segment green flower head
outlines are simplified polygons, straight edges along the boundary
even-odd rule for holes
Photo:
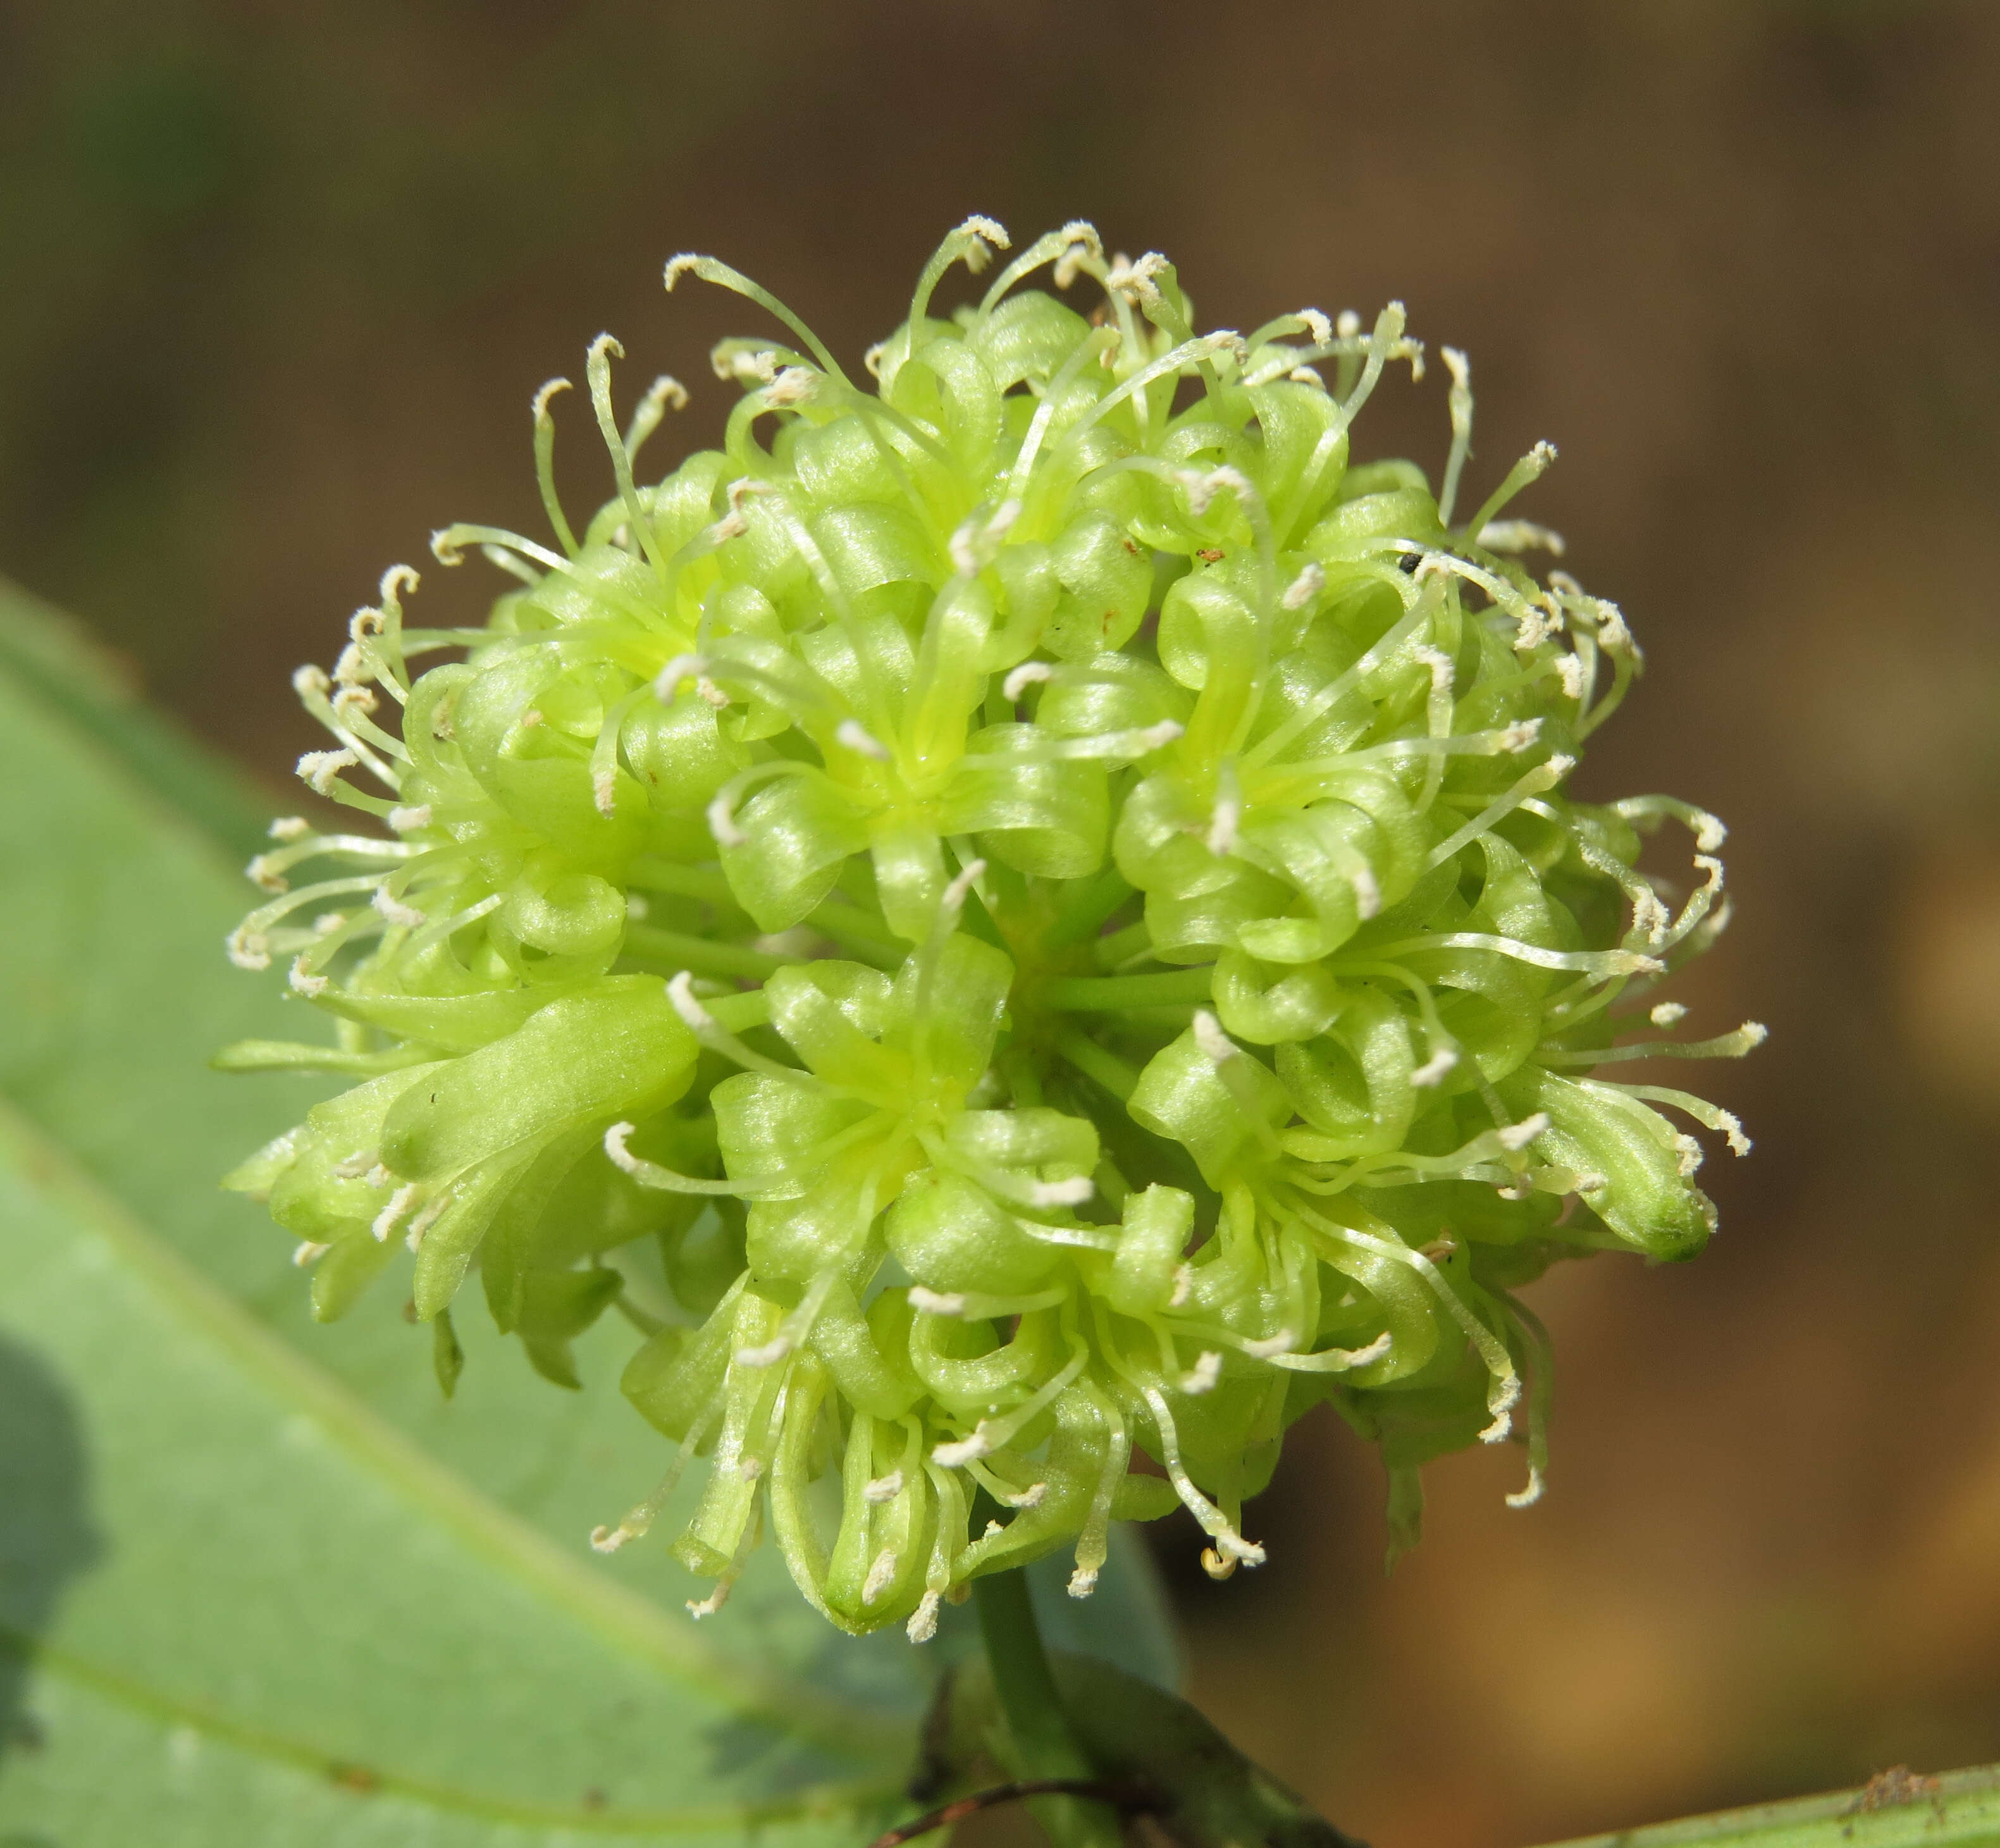
[[[1694,1096],[1599,1075],[1634,1058],[1739,1054],[1762,1029],[1687,1040],[1653,987],[1723,927],[1720,823],[1665,796],[1589,805],[1565,793],[1584,741],[1619,705],[1641,658],[1616,607],[1520,560],[1561,539],[1503,512],[1554,457],[1540,445],[1468,516],[1459,512],[1473,415],[1466,361],[1450,349],[1451,449],[1438,489],[1409,462],[1350,460],[1350,428],[1391,363],[1423,369],[1403,313],[1283,315],[1251,333],[1203,332],[1165,259],[1108,259],[1092,228],[1071,224],[1009,261],[976,302],[934,312],[939,283],[1009,248],[999,226],[974,218],[944,241],[859,383],[785,306],[709,257],[668,265],[748,297],[786,331],[719,346],[714,370],[742,389],[722,439],[648,485],[638,458],[682,388],[661,378],[620,429],[605,335],[585,370],[616,492],[579,531],[556,491],[550,382],[533,400],[534,449],[553,543],[463,525],[433,540],[446,565],[474,548],[514,579],[482,628],[421,630],[405,620],[415,572],[391,570],[335,667],[294,683],[335,742],[299,766],[317,794],[364,817],[353,833],[281,820],[250,876],[270,894],[228,945],[335,1021],[333,1045],[242,1044],[224,1064],[332,1069],[358,1081],[231,1176],[294,1235],[322,1318],[400,1266],[449,1388],[460,1363],[450,1311],[470,1276],[543,1374],[574,1386],[570,1343],[613,1304],[643,1330],[623,1389],[673,1450],[661,1488],[595,1541],[609,1549],[644,1534],[698,1459],[707,1484],[673,1550],[722,1599],[768,1525],[804,1596],[850,1631],[901,1621],[921,1641],[973,1576],[1071,1548],[1075,1596],[1095,1584],[1112,1521],[1190,1509],[1218,1577],[1264,1558],[1242,1523],[1293,1419],[1324,1399],[1384,1454],[1397,1546],[1415,1536],[1419,1464],[1465,1444],[1525,1438],[1529,1502],[1544,1475],[1548,1344],[1516,1293],[1557,1259],[1606,1249],[1684,1259],[1713,1231],[1696,1144],[1663,1110],[1748,1147],[1733,1118]],[[1691,835],[1696,881],[1640,870],[1642,841],[1669,824]]]

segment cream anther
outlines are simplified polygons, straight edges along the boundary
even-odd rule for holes
[[[714,1030],[714,1020],[692,992],[692,972],[683,969],[665,983],[666,995],[682,1022],[699,1034]]]
[[[911,1308],[921,1312],[946,1316],[960,1316],[966,1311],[967,1299],[962,1293],[934,1291],[923,1286],[912,1284],[906,1293]]]
[[[870,1568],[862,1590],[862,1601],[865,1605],[874,1603],[887,1591],[894,1579],[899,1561],[899,1555],[894,1548],[885,1546],[878,1554]]]
[[[371,902],[373,908],[391,923],[407,928],[418,928],[425,922],[425,914],[420,909],[405,903],[391,894],[386,887],[378,887],[372,895]]]
[[[592,771],[592,777],[593,805],[598,812],[608,818],[614,816],[616,804],[616,773],[614,768],[606,767]]]
[[[1584,696],[1585,689],[1585,670],[1581,658],[1575,653],[1568,653],[1559,657],[1554,664],[1565,697],[1579,700]]]
[[[920,1645],[932,1641],[936,1634],[941,1600],[939,1592],[926,1589],[906,1625],[906,1637],[912,1645]]]
[[[1459,1052],[1449,1047],[1441,1047],[1422,1065],[1414,1069],[1410,1075],[1410,1082],[1415,1087],[1426,1088],[1436,1085],[1453,1069],[1459,1061]]]
[[[431,804],[401,805],[391,809],[387,818],[391,830],[401,833],[426,828],[432,825],[433,811]]]
[[[744,846],[748,838],[734,822],[733,809],[726,791],[720,794],[708,804],[704,812],[706,822],[713,837],[720,846],[727,847]]]
[[[310,1267],[332,1248],[329,1243],[304,1240],[297,1245],[292,1255],[291,1263],[296,1266],[301,1268]]]
[[[1161,297],[1154,279],[1169,266],[1168,261],[1161,252],[1147,252],[1134,261],[1120,256],[1115,259],[1104,280],[1106,290],[1123,294],[1136,306],[1158,302]]]
[[[1523,519],[1489,521],[1476,537],[1476,543],[1487,550],[1512,554],[1540,547],[1559,558],[1566,553],[1566,542],[1562,533],[1541,524]]]
[[[1336,318],[1335,327],[1337,336],[1344,340],[1354,339],[1359,335],[1363,324],[1359,312],[1350,308],[1340,311]]]
[[[295,842],[311,832],[311,825],[304,817],[290,816],[274,819],[267,831],[269,837],[281,842]]]
[[[1673,1026],[1686,1017],[1689,1011],[1686,1004],[1670,1001],[1658,1003],[1649,1011],[1648,1018],[1653,1025],[1664,1028]]]
[[[736,1350],[734,1357],[737,1363],[750,1368],[762,1368],[774,1365],[784,1359],[793,1351],[795,1343],[790,1336],[781,1332],[770,1342],[757,1346],[740,1348]]]
[[[785,408],[811,401],[818,387],[818,374],[804,366],[793,366],[785,367],[763,391],[764,402],[773,408]]]
[[[955,915],[962,910],[966,900],[987,870],[987,862],[982,858],[970,861],[946,888],[940,901],[946,914]]]
[[[372,1234],[377,1242],[386,1242],[395,1225],[415,1204],[421,1191],[418,1183],[408,1183],[398,1188],[371,1224]]]
[[[689,652],[671,658],[661,669],[652,683],[655,696],[663,703],[670,703],[677,696],[681,683],[690,679],[696,679],[709,671],[710,663],[705,657]]]
[[[905,1485],[905,1476],[901,1469],[897,1469],[884,1476],[870,1481],[865,1485],[863,1492],[864,1500],[871,1504],[880,1505],[892,1501],[902,1492]]]
[[[1218,1066],[1240,1055],[1240,1050],[1221,1027],[1215,1015],[1206,1009],[1196,1009],[1193,1017],[1192,1029],[1197,1047],[1212,1062]]]
[[[1030,1183],[1028,1188],[1029,1204],[1036,1208],[1079,1205],[1092,1198],[1095,1191],[1095,1183],[1088,1175],[1056,1181]]]
[[[988,1454],[991,1447],[988,1437],[985,1422],[982,1420],[969,1436],[960,1440],[940,1443],[933,1447],[930,1460],[943,1468],[957,1468]]]
[[[1496,1139],[1503,1148],[1511,1152],[1517,1152],[1526,1148],[1548,1129],[1550,1120],[1547,1112],[1536,1112],[1519,1123],[1498,1129],[1495,1133]]]
[[[1506,1506],[1513,1509],[1523,1509],[1533,1506],[1540,1499],[1544,1488],[1543,1475],[1540,1465],[1530,1464],[1528,1482],[1523,1489],[1508,1494],[1503,1498]]]
[[[352,750],[342,749],[306,752],[300,757],[295,772],[316,794],[328,797],[341,770],[357,766],[359,759]]]
[[[1234,491],[1241,500],[1248,501],[1255,494],[1253,486],[1239,471],[1225,465],[1206,471],[1185,469],[1175,471],[1174,480],[1187,494],[1191,513],[1198,518],[1205,513],[1217,494],[1226,488]]]
[[[1449,692],[1453,686],[1455,669],[1452,658],[1443,651],[1425,644],[1414,648],[1411,651],[1413,659],[1429,669],[1432,692],[1441,694]]]
[[[1073,1572],[1066,1586],[1068,1596],[1077,1599],[1086,1598],[1093,1594],[1099,1577],[1099,1568],[1078,1566]]]
[[[271,866],[269,856],[260,854],[252,858],[245,867],[245,877],[262,889],[275,894],[282,893],[289,889],[289,881]]]
[[[1219,857],[1227,857],[1235,847],[1242,806],[1240,794],[1233,787],[1219,794],[1210,815],[1210,825],[1203,839],[1208,851]]]
[[[1289,1329],[1281,1329],[1269,1337],[1245,1340],[1241,1344],[1242,1351],[1255,1358],[1266,1359],[1292,1353],[1296,1347],[1297,1337],[1294,1332]]]
[[[290,679],[293,690],[304,699],[323,698],[330,692],[332,683],[325,671],[316,665],[305,664],[294,670]]]
[[[845,749],[879,762],[889,762],[891,755],[888,748],[875,738],[855,719],[849,718],[841,721],[835,728],[835,738],[837,743]]]
[[[606,1155],[614,1165],[629,1175],[637,1176],[643,1165],[641,1159],[630,1153],[627,1143],[635,1127],[630,1120],[612,1124],[606,1130],[602,1138],[602,1145]]]
[[[1022,663],[1010,672],[1002,683],[1003,697],[1010,703],[1018,703],[1029,685],[1046,683],[1053,679],[1055,670],[1052,664],[1037,661],[1028,661]]]
[[[331,985],[328,977],[311,971],[305,967],[304,957],[294,959],[288,974],[288,985],[293,991],[309,999],[315,998],[326,992]]]
[[[1219,1351],[1207,1350],[1199,1355],[1195,1366],[1182,1377],[1180,1388],[1184,1394],[1198,1395],[1213,1391],[1220,1378],[1222,1357]]]
[[[664,287],[672,293],[681,276],[691,272],[697,272],[704,262],[713,261],[694,252],[682,252],[672,256],[665,266],[663,274]]]
[[[1193,1280],[1192,1264],[1185,1262],[1176,1266],[1173,1274],[1173,1287],[1168,1305],[1169,1308],[1179,1308],[1185,1305],[1192,1292]]]
[[[1281,607],[1289,611],[1295,611],[1304,606],[1323,590],[1325,581],[1325,571],[1317,562],[1309,561],[1302,568],[1280,597]]]
[[[697,1600],[686,1600],[686,1607],[692,1618],[697,1621],[717,1614],[726,1603],[733,1589],[733,1581],[726,1578],[719,1581],[715,1588],[707,1597]]]
[[[225,950],[233,965],[249,971],[262,971],[271,966],[268,938],[263,933],[248,931],[240,925],[225,938]]]

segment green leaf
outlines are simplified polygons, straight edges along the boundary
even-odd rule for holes
[[[1946,1773],[1935,1778],[1913,1777],[1903,1767],[1880,1774],[1865,1787],[1695,1817],[1559,1844],[1557,1848],[1987,1848],[2000,1841],[2000,1765]]]
[[[697,1630],[682,1606],[700,1586],[651,1542],[600,1560],[585,1537],[648,1492],[667,1451],[616,1388],[633,1336],[609,1318],[575,1344],[582,1393],[554,1390],[477,1315],[459,1318],[463,1374],[449,1403],[439,1392],[433,1332],[405,1325],[398,1293],[381,1288],[336,1327],[314,1325],[287,1238],[217,1177],[342,1082],[325,1075],[224,1074],[206,1063],[227,1041],[325,1039],[325,1023],[271,980],[232,970],[220,943],[252,895],[238,872],[270,811],[238,779],[116,687],[98,656],[43,609],[0,587],[0,864],[7,868],[7,951],[0,964],[0,1840],[186,1842],[526,1843],[604,1832],[637,1840],[856,1839],[891,1800],[936,1668],[970,1641],[963,1624],[918,1652],[894,1635],[842,1638],[807,1609],[767,1549],[722,1614]],[[1163,1682],[1178,1673],[1163,1607],[1139,1547],[1125,1546],[1090,1604],[1068,1608],[1051,1633]]]

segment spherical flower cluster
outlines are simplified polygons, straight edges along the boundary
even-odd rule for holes
[[[982,270],[1006,234],[975,218],[946,239],[859,385],[786,307],[710,258],[671,262],[768,309],[790,337],[724,342],[714,370],[743,388],[723,442],[644,485],[639,453],[682,388],[662,378],[620,429],[604,336],[585,373],[617,492],[579,533],[555,488],[552,381],[534,399],[534,450],[554,544],[463,525],[435,537],[445,564],[474,547],[516,580],[481,629],[408,626],[414,571],[391,570],[332,673],[301,669],[295,685],[336,743],[300,762],[309,786],[373,824],[350,834],[282,820],[250,876],[270,894],[228,946],[339,1023],[336,1046],[246,1043],[223,1063],[337,1070],[359,1081],[232,1176],[297,1238],[319,1316],[338,1316],[399,1256],[448,1388],[460,1362],[449,1311],[470,1274],[542,1373],[574,1385],[570,1343],[613,1304],[644,1330],[624,1390],[676,1450],[661,1489],[595,1541],[607,1549],[643,1533],[696,1457],[707,1487],[674,1551],[723,1597],[768,1523],[804,1595],[851,1631],[901,1620],[919,1641],[973,1576],[1073,1548],[1076,1596],[1095,1584],[1112,1520],[1190,1509],[1217,1576],[1263,1558],[1241,1527],[1293,1419],[1325,1399],[1384,1452],[1398,1537],[1414,1536],[1422,1461],[1524,1427],[1530,1501],[1543,1475],[1547,1343],[1515,1293],[1558,1258],[1607,1248],[1683,1259],[1713,1230],[1695,1143],[1659,1106],[1747,1147],[1733,1118],[1694,1096],[1595,1075],[1638,1056],[1731,1054],[1762,1035],[1630,1038],[1651,986],[1721,928],[1720,824],[1665,796],[1591,805],[1564,793],[1582,741],[1618,706],[1640,658],[1616,607],[1518,559],[1561,540],[1502,512],[1553,456],[1539,446],[1467,517],[1457,512],[1472,425],[1466,363],[1449,349],[1452,446],[1438,492],[1407,461],[1349,462],[1350,426],[1392,362],[1422,369],[1401,307],[1201,335],[1164,259],[1108,259],[1091,227],[1072,224],[1023,252],[972,306],[932,311],[949,269]],[[1638,870],[1642,838],[1670,822],[1691,833],[1698,883]]]

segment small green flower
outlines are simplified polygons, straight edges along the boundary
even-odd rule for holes
[[[475,547],[517,581],[477,630],[407,627],[414,571],[391,570],[331,675],[302,669],[294,684],[338,747],[300,761],[308,784],[380,825],[349,835],[283,820],[249,874],[271,894],[229,940],[246,967],[289,957],[292,990],[337,1023],[334,1045],[245,1044],[223,1064],[329,1068],[360,1081],[231,1175],[297,1238],[320,1318],[342,1314],[403,1248],[447,1391],[461,1363],[450,1307],[475,1268],[492,1315],[552,1380],[576,1384],[568,1345],[615,1301],[644,1329],[624,1391],[676,1450],[658,1490],[594,1542],[608,1550],[644,1534],[698,1457],[707,1483],[673,1550],[723,1600],[767,1521],[804,1595],[844,1629],[901,1622],[921,1641],[974,1576],[1071,1548],[1079,1597],[1103,1568],[1109,1522],[1189,1509],[1218,1577],[1264,1558],[1241,1527],[1292,1421],[1324,1399],[1384,1452],[1395,1546],[1415,1539],[1424,1461],[1523,1430],[1532,1502],[1546,1470],[1548,1343],[1516,1293],[1557,1259],[1600,1249],[1689,1257],[1714,1226],[1677,1113],[1748,1150],[1734,1119],[1693,1095],[1596,1075],[1632,1058],[1734,1056],[1763,1037],[1634,1037],[1685,1013],[1650,991],[1724,927],[1719,822],[1666,797],[1586,805],[1564,793],[1584,742],[1621,701],[1641,658],[1616,607],[1519,557],[1561,539],[1502,512],[1554,457],[1539,445],[1467,519],[1454,518],[1473,415],[1467,363],[1449,349],[1453,444],[1439,494],[1408,462],[1349,463],[1350,427],[1392,361],[1423,368],[1397,304],[1373,325],[1304,310],[1252,332],[1202,334],[1165,259],[1108,259],[1090,226],[1066,225],[1008,263],[977,304],[934,316],[932,295],[953,264],[981,271],[1007,236],[976,218],[945,240],[860,386],[784,306],[710,258],[672,262],[769,310],[791,339],[724,342],[714,369],[743,388],[723,442],[644,485],[637,458],[682,388],[661,378],[620,431],[603,336],[585,374],[618,492],[578,536],[555,488],[551,381],[533,401],[534,453],[555,544],[471,526],[436,536],[445,564]],[[1701,882],[1673,908],[1641,848],[1666,822],[1689,831]]]

